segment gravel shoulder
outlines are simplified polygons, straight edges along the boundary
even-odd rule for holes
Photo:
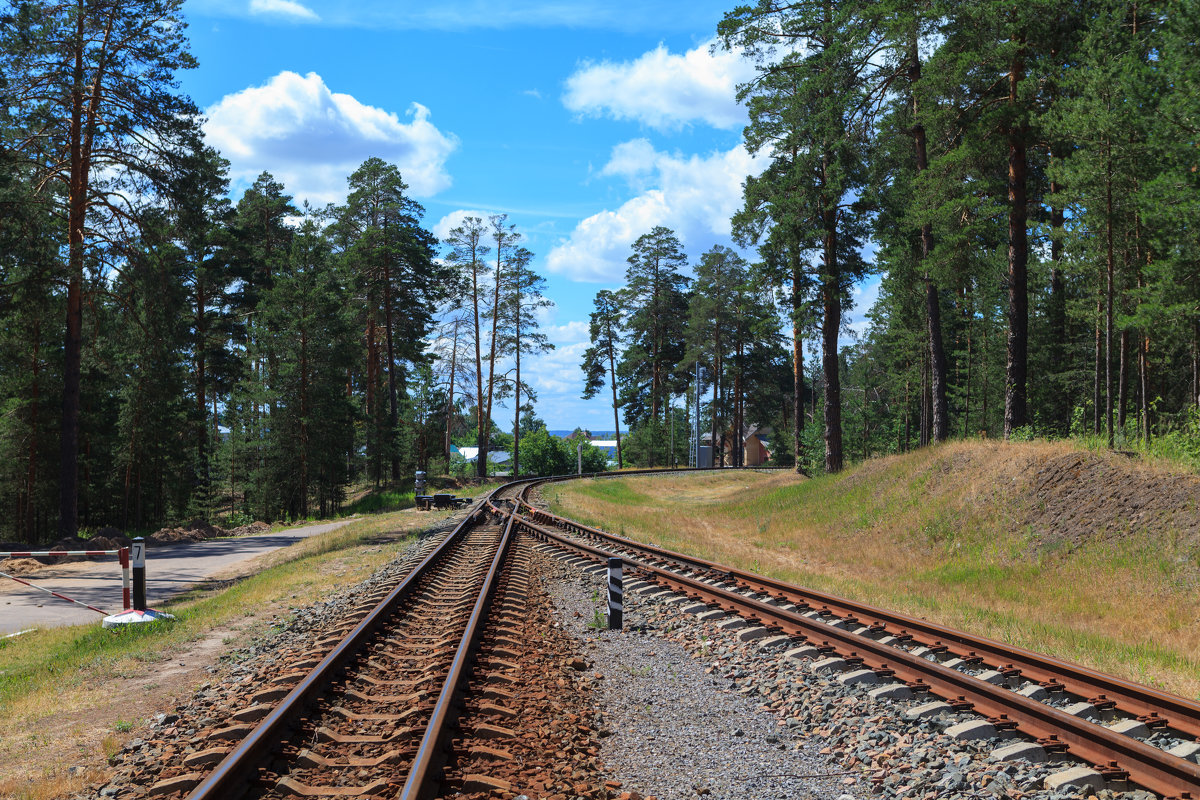
[[[756,697],[702,662],[679,643],[668,638],[678,623],[662,604],[627,592],[625,596],[625,628],[620,631],[598,630],[592,625],[606,595],[606,577],[559,565],[559,579],[552,591],[563,626],[579,639],[589,659],[604,678],[595,684],[593,701],[603,713],[601,756],[610,775],[630,790],[662,800],[688,800],[699,797],[769,800],[812,797],[853,799],[858,778],[851,777],[811,740],[797,735]],[[708,638],[708,647],[716,646],[715,638]]]

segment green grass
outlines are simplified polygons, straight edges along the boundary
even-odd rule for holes
[[[352,516],[357,514],[374,513],[399,510],[413,507],[415,503],[415,491],[406,491],[391,489],[372,490],[373,491],[344,507],[340,512],[340,516]]]

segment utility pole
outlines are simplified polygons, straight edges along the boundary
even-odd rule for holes
[[[692,466],[696,467],[700,467],[700,365],[698,359],[695,363],[695,407],[693,444],[692,448],[693,456],[693,461]]]

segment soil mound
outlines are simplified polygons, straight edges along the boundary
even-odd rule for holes
[[[10,575],[22,575],[31,573],[43,566],[39,561],[31,558],[7,558],[0,561],[0,571]]]
[[[270,524],[260,521],[255,522],[228,530],[225,534],[226,536],[237,537],[254,535],[266,532],[270,530]]]
[[[1073,452],[1040,459],[1029,479],[1024,519],[1049,542],[1077,545],[1094,538],[1112,539],[1138,533],[1171,534],[1185,540],[1200,541],[1200,509],[1196,506],[1200,493],[1200,476],[1171,473],[1118,453],[1100,455],[1089,452]]]

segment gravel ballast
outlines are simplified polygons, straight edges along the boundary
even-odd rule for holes
[[[606,579],[560,565],[560,580],[553,591],[563,625],[583,642],[589,659],[602,677],[594,683],[593,698],[601,715],[601,756],[610,775],[622,782],[623,788],[665,800],[683,800],[699,797],[775,800],[779,798],[855,798],[857,780],[782,725],[775,714],[762,710],[758,698],[731,688],[731,681],[709,671],[680,644],[664,638],[658,603],[640,599],[636,593],[625,593],[625,628],[621,631],[596,630],[596,612],[602,608]]]
[[[798,642],[771,636],[746,641],[748,629],[724,630],[719,619],[700,621],[676,595],[644,596],[634,590],[624,593],[626,628],[623,632],[598,632],[588,626],[603,607],[607,583],[604,572],[564,566],[558,591],[565,624],[580,637],[597,665],[610,663],[597,690],[613,733],[600,753],[614,776],[660,798],[690,798],[709,792],[711,797],[871,797],[961,800],[1008,798],[1020,800],[1155,800],[1153,793],[1057,784],[1054,777],[1082,765],[1064,755],[1051,753],[1045,763],[996,758],[995,751],[1025,739],[984,727],[979,738],[955,738],[982,721],[978,715],[949,709],[913,720],[905,714],[938,698],[927,695],[888,697],[879,679],[855,683],[855,672],[821,668],[819,652],[797,657]],[[832,777],[784,783],[753,780],[752,775],[821,774]]]

